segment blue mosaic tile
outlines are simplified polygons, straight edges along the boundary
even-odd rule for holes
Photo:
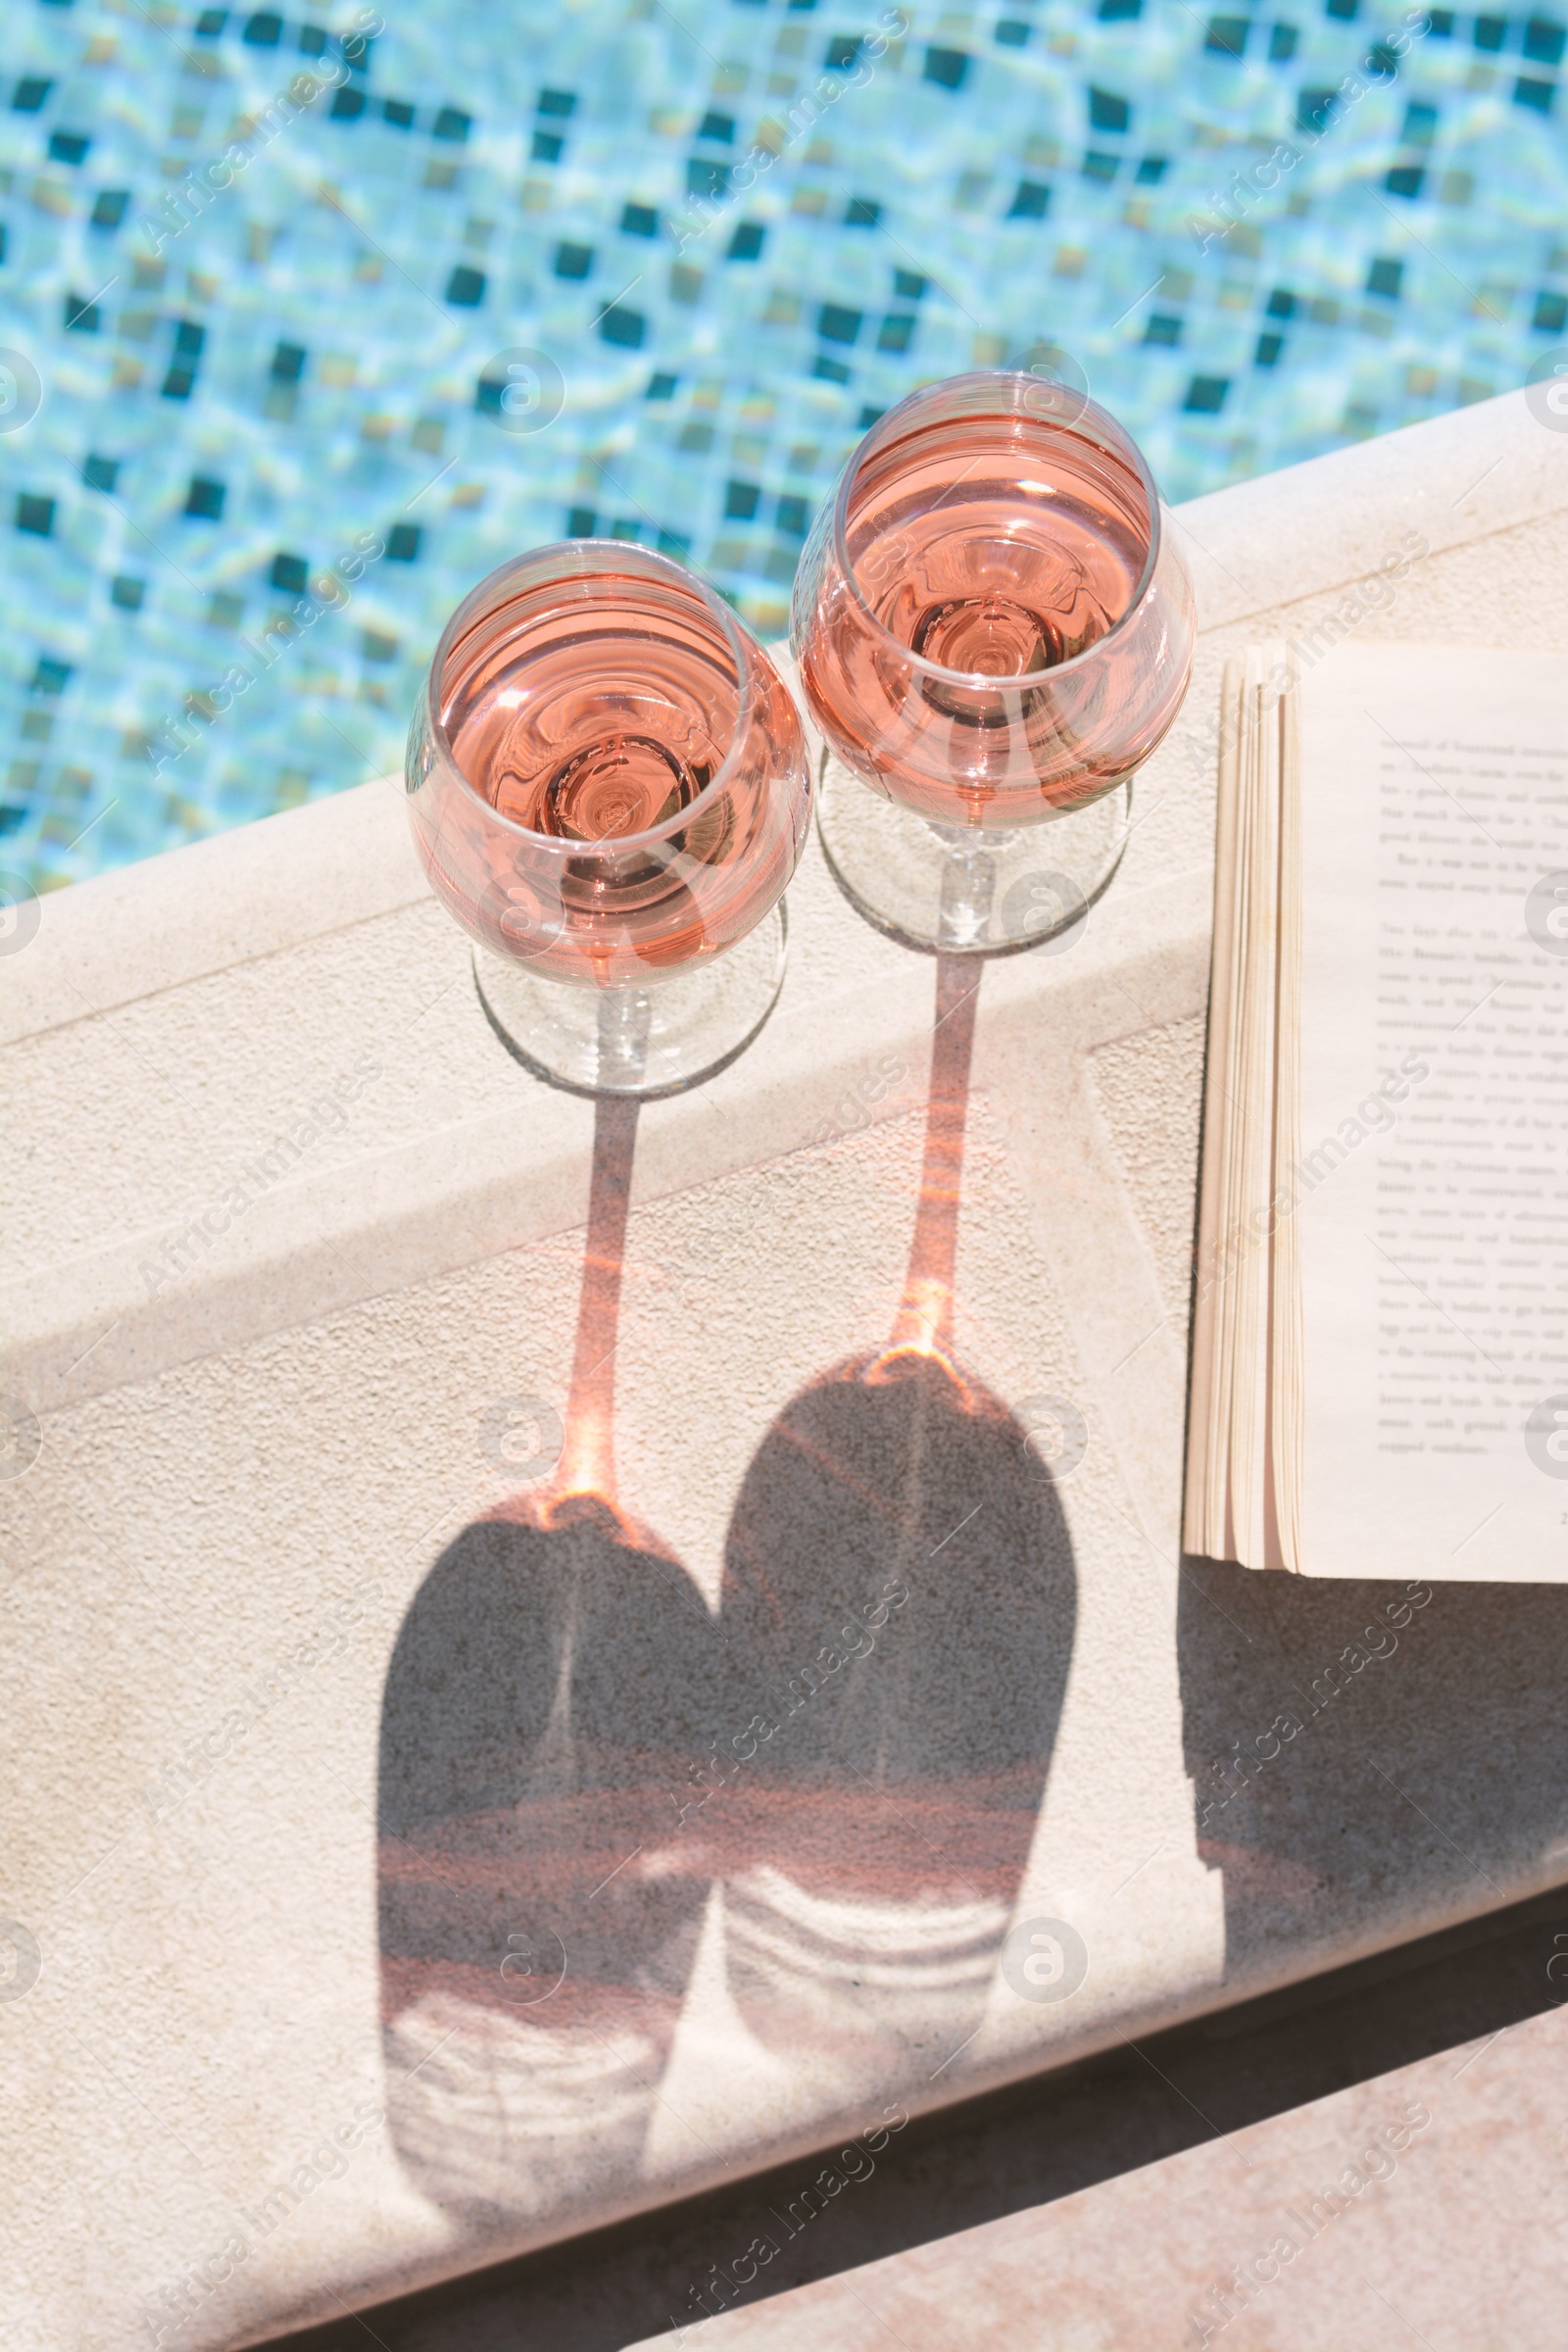
[[[1182,498],[1509,387],[1568,333],[1568,165],[1559,83],[1568,28],[1549,7],[1501,16],[1353,0],[1197,9],[1180,0],[1013,0],[939,10],[858,0],[593,0],[574,10],[423,0],[373,16],[332,0],[247,12],[154,0],[11,0],[0,144],[0,481],[6,610],[0,695],[11,747],[0,791],[5,864],[46,888],[395,768],[415,686],[452,606],[494,564],[545,538],[601,531],[699,563],[760,630],[780,630],[803,532],[858,433],[915,384],[977,365],[1072,366],[1141,440],[1168,497]]]

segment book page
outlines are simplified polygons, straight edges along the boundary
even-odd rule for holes
[[[1568,1581],[1568,660],[1544,655],[1366,643],[1337,647],[1302,676],[1302,979],[1300,1141],[1295,1219],[1301,1268],[1306,1410],[1302,1561],[1309,1574]]]

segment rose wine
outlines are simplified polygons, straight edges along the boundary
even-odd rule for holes
[[[876,618],[897,641],[939,668],[996,679],[1024,678],[1069,661],[1108,634],[1130,610],[1149,557],[1151,516],[1141,483],[1133,469],[1080,436],[1022,417],[1000,436],[986,419],[969,418],[942,433],[913,436],[913,447],[877,453],[852,494],[848,540],[855,579]]]
[[[1027,379],[999,378],[1024,391],[989,414],[969,403],[948,412],[911,400],[908,427],[871,438],[832,512],[819,518],[798,587],[797,638],[805,686],[834,747],[853,769],[932,820],[955,825],[1018,825],[1099,797],[1138,766],[1170,722],[1185,685],[1185,662],[1159,659],[1171,632],[1151,591],[1158,537],[1158,502],[1130,442],[1030,411]]]
[[[441,799],[438,824],[417,832],[434,887],[466,926],[494,948],[551,977],[595,982],[689,963],[722,950],[749,932],[779,896],[797,858],[806,810],[803,741],[794,708],[771,663],[727,627],[696,586],[617,569],[608,549],[605,567],[531,582],[456,624],[432,697],[436,724],[461,781]],[[801,792],[779,790],[794,768],[801,770]]]

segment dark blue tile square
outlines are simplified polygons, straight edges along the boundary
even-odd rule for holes
[[[28,76],[21,79],[15,85],[12,101],[13,110],[21,112],[39,112],[54,84],[51,79]]]
[[[200,476],[192,478],[189,484],[183,514],[192,518],[217,520],[221,518],[226,495],[226,485],[220,481]]]
[[[197,37],[207,39],[217,38],[220,35],[227,21],[227,10],[207,7],[198,14],[194,28]]]
[[[594,511],[580,506],[574,506],[568,510],[565,535],[569,538],[591,538],[597,534],[597,516]]]
[[[847,72],[856,64],[860,54],[861,40],[859,36],[836,35],[829,40],[824,56],[824,65],[828,71]]]
[[[485,273],[470,265],[459,264],[452,269],[446,288],[446,301],[455,307],[477,307],[482,303],[486,287]]]
[[[778,499],[775,511],[775,526],[782,534],[804,540],[808,527],[810,512],[808,501],[804,496],[789,494]]]
[[[135,612],[141,609],[144,601],[146,584],[143,580],[127,575],[117,575],[112,582],[110,593],[112,602],[117,608],[128,612]]]
[[[760,485],[732,478],[726,484],[723,514],[725,519],[748,520],[755,518],[760,502]]]
[[[996,26],[995,37],[999,45],[1016,48],[1027,46],[1033,27],[1026,22],[1004,18]]]
[[[68,332],[98,333],[102,319],[98,306],[74,291],[66,294],[63,300],[63,325]]]
[[[764,247],[765,231],[760,222],[743,221],[736,227],[727,250],[727,259],[738,262],[751,262],[760,258]]]
[[[319,24],[306,24],[301,25],[298,36],[298,47],[301,54],[312,57],[321,56],[325,51],[328,37],[325,27]]]
[[[129,190],[101,190],[96,196],[90,218],[92,227],[108,230],[117,229],[122,222],[129,199]]]
[[[51,160],[72,166],[77,166],[86,158],[91,142],[86,134],[57,128],[50,136],[48,150]]]
[[[116,485],[120,463],[95,454],[88,454],[83,463],[82,479],[85,487],[111,495]]]
[[[575,93],[550,88],[541,89],[537,105],[537,112],[544,117],[566,120],[574,113],[577,101]]]
[[[553,273],[561,279],[578,281],[586,280],[591,271],[594,260],[594,248],[576,242],[564,241],[556,247],[553,263]]]
[[[1155,156],[1145,156],[1138,164],[1135,174],[1136,183],[1142,185],[1154,185],[1160,182],[1169,167],[1169,159]]]
[[[1297,129],[1321,133],[1333,119],[1339,98],[1338,85],[1331,87],[1304,87],[1298,92],[1296,121]]]
[[[282,384],[297,384],[302,378],[308,356],[306,348],[286,341],[280,341],[275,346],[270,370],[272,380]]]
[[[1259,335],[1254,352],[1254,364],[1261,368],[1272,368],[1277,364],[1284,349],[1285,338],[1279,334],[1266,332]]]
[[[368,102],[365,91],[357,86],[345,85],[337,88],[334,92],[329,112],[331,120],[350,121],[359,119],[365,113]]]
[[[1148,319],[1142,340],[1146,345],[1175,347],[1180,343],[1183,321],[1179,316],[1154,314]]]
[[[1365,289],[1368,294],[1391,300],[1398,300],[1401,290],[1403,268],[1402,260],[1387,257],[1376,257],[1370,263]]]
[[[1109,182],[1115,177],[1121,159],[1113,153],[1090,150],[1085,155],[1082,168],[1083,175],[1087,178],[1102,182]]]
[[[844,216],[844,222],[846,226],[873,228],[879,223],[882,208],[878,201],[862,196],[855,196],[848,201]]]
[[[1129,101],[1120,95],[1093,86],[1088,93],[1091,127],[1095,130],[1122,134],[1130,127],[1132,111]]]
[[[818,353],[811,370],[813,378],[847,385],[851,379],[851,370],[848,365]]]
[[[879,351],[902,355],[907,352],[917,323],[914,314],[888,314],[881,322],[876,339],[876,346]]]
[[[1384,183],[1386,190],[1391,194],[1408,199],[1415,199],[1420,195],[1425,176],[1424,168],[1415,166],[1396,166],[1387,172]]]
[[[72,664],[47,656],[40,656],[37,660],[29,691],[34,694],[57,697],[63,693],[72,675]]]
[[[1049,184],[1024,180],[1019,182],[1006,216],[1010,220],[1039,220],[1047,217],[1052,192]]]
[[[197,321],[182,318],[176,321],[172,349],[180,358],[193,360],[200,357],[205,343],[206,331],[202,324]]]
[[[732,144],[734,139],[735,123],[733,117],[710,109],[704,116],[696,133],[697,139],[722,144]]]
[[[733,167],[727,163],[695,156],[688,159],[686,173],[687,194],[704,199],[715,199],[724,196],[728,190]]]
[[[825,340],[852,345],[858,338],[864,315],[859,311],[834,304],[824,304],[819,307],[816,331]]]
[[[677,388],[678,378],[674,373],[657,372],[650,378],[645,397],[651,401],[669,401]]]
[[[431,127],[431,136],[446,142],[463,144],[467,141],[472,119],[466,113],[446,104],[437,113]]]
[[[1184,403],[1185,413],[1203,415],[1217,415],[1223,407],[1229,388],[1229,379],[1198,374],[1191,380]]]
[[[192,366],[176,363],[168,369],[161,387],[161,396],[167,399],[183,401],[188,400],[196,382],[196,368]]]
[[[418,559],[422,535],[421,527],[405,521],[394,524],[387,533],[386,554],[389,561],[412,564]]]
[[[413,128],[416,111],[412,103],[393,98],[383,99],[381,110],[384,121],[390,125],[403,129]]]
[[[15,513],[16,528],[21,532],[46,537],[52,535],[56,502],[51,498],[36,494],[22,493],[17,497]]]
[[[1556,67],[1562,60],[1568,31],[1560,23],[1543,18],[1532,18],[1526,24],[1522,47],[1524,57],[1535,62]]]
[[[552,165],[559,162],[564,151],[565,142],[562,135],[535,128],[532,134],[530,149],[530,161]]]
[[[1288,319],[1294,316],[1297,306],[1297,298],[1291,290],[1276,287],[1269,294],[1265,308],[1270,317]]]
[[[1473,32],[1474,45],[1480,52],[1494,53],[1502,49],[1507,34],[1507,19],[1489,15],[1476,17]]]
[[[659,215],[654,207],[628,201],[622,208],[619,224],[621,233],[647,239],[656,238],[659,228]]]
[[[924,53],[923,78],[941,87],[956,91],[961,87],[966,77],[971,60],[967,53],[943,47],[929,46]]]
[[[1560,334],[1568,327],[1568,296],[1553,290],[1543,290],[1537,294],[1531,325],[1537,331]]]
[[[1513,102],[1544,115],[1549,115],[1553,109],[1557,84],[1542,77],[1522,76],[1516,79],[1513,91]]]
[[[1251,22],[1245,17],[1215,16],[1208,20],[1203,46],[1205,51],[1239,59],[1244,54]]]
[[[1297,26],[1288,24],[1278,23],[1271,26],[1268,51],[1269,61],[1273,63],[1289,62],[1295,56],[1299,38]]]
[[[920,274],[899,268],[894,270],[894,290],[897,297],[904,300],[918,301],[922,298],[927,288],[927,279]]]
[[[628,308],[613,306],[605,312],[598,324],[602,339],[612,345],[632,349],[640,348],[646,338],[647,322],[645,316]]]
[[[296,554],[280,551],[273,556],[269,574],[270,583],[273,588],[297,596],[305,590],[308,578],[308,560]]]
[[[242,39],[247,44],[260,47],[272,47],[278,45],[282,29],[282,18],[271,12],[256,12],[248,18],[242,30]]]

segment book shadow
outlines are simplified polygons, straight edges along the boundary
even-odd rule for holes
[[[1309,1947],[1343,1953],[1348,1942],[1420,1933],[1442,1914],[1484,1911],[1568,1875],[1568,1746],[1560,1737],[1561,1692],[1568,1678],[1568,1590],[1545,1586],[1305,1578],[1188,1557],[1180,1584],[1178,1645],[1187,1768],[1195,1783],[1199,1854],[1224,1873],[1227,1967],[1231,1976],[1275,1970],[1286,1955],[1297,1970]]]

